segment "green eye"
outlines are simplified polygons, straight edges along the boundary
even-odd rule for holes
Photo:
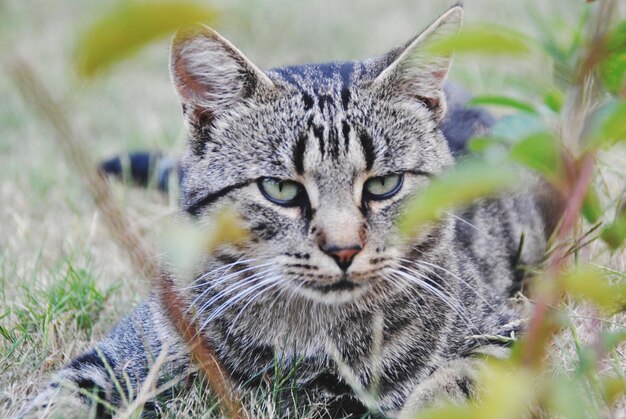
[[[403,175],[390,175],[386,176],[375,177],[367,180],[364,186],[364,196],[366,199],[377,200],[382,200],[387,199],[396,194],[401,188],[403,180]]]
[[[258,184],[260,190],[267,199],[279,205],[286,206],[293,206],[299,204],[299,200],[304,192],[303,188],[299,183],[287,180],[283,180],[267,177],[259,179]]]

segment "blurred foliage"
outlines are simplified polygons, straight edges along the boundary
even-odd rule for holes
[[[566,245],[584,220],[592,224],[604,224],[599,235],[606,247],[615,251],[623,251],[626,238],[626,208],[624,195],[602,200],[592,181],[598,153],[626,140],[626,103],[625,97],[626,55],[626,21],[613,21],[615,3],[611,0],[602,0],[588,4],[576,27],[570,27],[569,42],[559,41],[548,23],[537,23],[542,28],[540,40],[517,35],[495,38],[494,46],[490,48],[491,39],[483,34],[461,40],[462,34],[440,42],[443,51],[507,53],[505,45],[511,46],[515,54],[525,54],[538,44],[552,64],[553,83],[548,85],[535,104],[500,95],[478,97],[469,102],[474,105],[503,107],[515,112],[498,121],[489,136],[470,140],[470,150],[489,159],[490,164],[472,166],[471,174],[461,167],[435,181],[408,203],[400,228],[413,232],[450,208],[467,204],[478,195],[494,193],[502,185],[491,177],[505,175],[493,167],[506,167],[521,166],[541,176],[566,198],[566,209],[563,222],[556,232],[547,271],[533,279],[533,297],[536,304],[527,332],[514,346],[510,359],[491,362],[484,368],[477,397],[464,405],[446,406],[415,414],[415,418],[478,418],[533,417],[594,418],[609,415],[618,400],[626,395],[626,382],[623,372],[612,373],[599,370],[626,339],[626,325],[608,330],[606,325],[598,329],[596,343],[586,346],[578,340],[570,320],[563,314],[558,316],[555,308],[571,300],[593,305],[605,317],[626,311],[626,275],[583,264],[579,259],[572,259]],[[547,349],[553,336],[567,328],[575,337],[579,365],[573,373],[559,372],[559,367],[548,363]]]
[[[436,55],[462,54],[467,53],[486,55],[505,55],[516,56],[528,54],[532,51],[533,47],[529,40],[521,34],[503,26],[482,24],[483,25],[464,28],[458,33],[441,39],[434,42],[429,46],[429,51]]]
[[[216,14],[212,9],[198,3],[185,1],[137,2],[119,2],[117,6],[107,14],[91,25],[87,32],[81,36],[76,50],[76,69],[81,76],[89,78],[106,69],[117,62],[130,56],[152,41],[171,35],[176,29],[200,22],[210,24],[214,22]]]
[[[535,170],[553,183],[557,183],[559,178],[563,176],[560,145],[556,138],[550,132],[539,132],[531,134],[520,140],[511,147],[510,154],[510,158],[515,162],[520,163],[531,169]]]
[[[590,267],[582,267],[574,270],[566,272],[560,280],[563,284],[563,289],[571,296],[578,299],[590,301],[608,314],[612,314],[626,310],[626,283],[612,284],[605,275],[599,269]]]
[[[626,205],[623,205],[618,212],[616,219],[612,222],[606,224],[601,233],[601,237],[608,245],[611,249],[616,250],[622,247],[626,238]]]
[[[626,100],[611,98],[604,103],[593,113],[590,124],[589,146],[597,148],[605,146],[610,146],[618,142],[626,141]]]
[[[481,160],[468,159],[457,164],[448,172],[435,178],[430,185],[424,192],[419,194],[406,205],[398,224],[399,230],[406,235],[412,235],[420,225],[439,219],[447,208],[471,203],[478,198],[492,195],[512,185],[519,177],[520,173],[510,166],[490,164]]]
[[[608,35],[605,45],[605,57],[600,66],[600,74],[606,88],[610,92],[616,94],[623,92],[626,87],[624,83],[626,74],[626,22],[620,22]]]
[[[506,107],[521,111],[532,113],[536,113],[537,112],[533,105],[528,103],[523,102],[519,100],[508,97],[502,96],[476,96],[469,100],[468,105],[472,106],[489,105],[493,105]]]
[[[225,208],[210,217],[199,226],[197,220],[181,219],[173,219],[165,229],[163,241],[166,251],[166,257],[169,265],[180,278],[186,278],[194,273],[206,254],[214,251],[224,245],[242,243],[249,237],[249,232],[242,227],[242,222],[237,216],[235,211],[230,208]]]

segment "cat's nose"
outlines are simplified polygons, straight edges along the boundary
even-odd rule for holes
[[[358,253],[362,250],[362,246],[356,245],[355,246],[345,247],[339,247],[333,246],[327,247],[322,249],[326,254],[333,258],[339,267],[344,271],[348,269],[357,253]]]

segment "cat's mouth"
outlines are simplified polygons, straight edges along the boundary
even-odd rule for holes
[[[309,288],[321,293],[324,294],[335,292],[346,291],[351,291],[364,285],[357,283],[350,280],[345,275],[339,280],[329,284],[307,283],[302,284],[307,288]]]

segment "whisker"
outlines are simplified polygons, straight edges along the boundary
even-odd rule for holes
[[[495,307],[491,304],[487,298],[486,298],[466,281],[459,276],[443,267],[439,265],[424,261],[415,261],[416,264],[431,266],[432,268],[439,269],[448,274],[459,281],[467,287],[471,291],[482,300],[488,306],[495,311]],[[442,278],[431,270],[432,273],[436,275],[443,280]]]
[[[259,297],[263,294],[271,290],[275,287],[281,285],[282,281],[277,278],[273,278],[277,281],[269,284],[266,288],[262,289],[255,295],[249,298],[249,300],[239,311],[236,317],[232,320],[231,325],[226,335],[230,335],[234,326],[236,325],[240,317],[244,312],[250,304],[251,304]]]
[[[476,326],[472,324],[471,320],[468,318],[464,308],[450,299],[451,296],[445,294],[443,289],[438,288],[423,280],[423,278],[430,279],[417,272],[406,272],[399,270],[393,273],[413,282],[417,285],[430,292],[453,310],[455,311],[457,315],[461,318],[468,328],[477,331]],[[407,269],[406,267],[400,265],[400,269],[404,268]],[[418,275],[417,277],[412,275]]]
[[[396,273],[408,279],[415,284],[421,287],[432,294],[449,307],[454,311],[470,330],[476,331],[477,329],[466,316],[463,310],[458,308],[454,303],[449,300],[449,298],[438,289],[433,287],[429,284],[404,272]]]
[[[250,276],[244,278],[227,286],[212,297],[201,306],[194,317],[194,321],[209,307],[223,297],[233,292],[246,287],[259,278],[265,276],[265,271],[261,271],[263,272],[258,272]]]
[[[198,287],[204,284],[197,285],[193,285],[195,284],[208,276],[216,273],[222,270],[226,269],[226,273],[233,267],[241,264],[245,264],[250,262],[254,262],[258,259],[240,259],[236,261],[225,265],[222,265],[210,271],[204,273],[200,275],[196,278],[190,283],[185,286],[177,288],[182,291]]]
[[[237,265],[242,265],[251,262],[258,261],[258,259],[249,259],[249,260],[238,262],[240,263],[233,263],[205,273],[196,279],[193,283],[179,289],[182,290],[187,290],[201,287],[207,285],[208,282],[206,281],[199,284],[196,284],[199,280],[204,279],[209,276],[224,268],[227,268],[225,272],[219,277],[220,279],[226,277],[224,276],[232,277],[232,275],[236,275],[250,270],[256,267],[269,266],[272,264],[268,263],[257,265],[252,265],[245,269],[235,272],[229,274],[230,269],[231,269]]]
[[[412,267],[404,266],[405,269],[409,270],[427,280],[432,281],[432,279],[423,273],[418,269],[420,267],[415,265],[417,262],[402,258],[399,259],[403,261]],[[452,294],[453,292],[457,302],[463,301],[461,297],[457,292],[455,288],[451,288],[451,290],[447,290],[444,286],[433,282],[433,286],[438,286],[438,288],[442,290],[446,290],[449,296],[453,298]],[[435,273],[430,269],[426,268],[425,270],[429,273],[431,273],[438,278],[441,279],[444,284],[446,283],[445,278]]]
[[[207,295],[210,291],[214,289],[228,280],[250,271],[253,270],[262,268],[267,267],[272,265],[271,263],[267,263],[250,267],[224,276],[211,282],[206,282],[201,285],[208,287],[200,293],[189,306],[187,313],[193,307],[194,307],[199,300]],[[238,284],[242,281],[239,281],[235,284]]]
[[[405,285],[400,292],[409,298],[413,298],[415,297],[411,290],[413,288],[414,282],[398,276],[391,276],[385,275],[385,278],[394,282],[400,282]],[[426,309],[427,307],[431,315],[435,314],[434,313],[433,307],[429,305],[417,305],[416,308],[420,310],[422,314],[427,315]]]
[[[236,295],[228,300],[215,310],[212,313],[203,323],[200,330],[204,330],[205,327],[212,321],[239,301],[252,293],[259,288],[266,285],[276,281],[274,278],[270,277],[269,279],[266,278],[256,285],[248,289],[243,292]]]
[[[448,211],[444,211],[444,213],[464,223],[482,234],[488,237],[492,237],[489,234],[475,226],[475,225],[463,218],[455,214]]]
[[[423,273],[419,270],[420,266],[417,265],[418,262],[402,258],[398,258],[410,266],[401,265],[402,268],[409,270],[423,278],[432,281],[432,279]],[[451,298],[451,291],[456,297],[457,302],[463,300],[453,287],[451,290],[445,289],[444,286],[433,282],[433,285],[438,286],[442,290],[446,290]],[[445,278],[433,272],[432,268],[423,268],[429,273],[434,274],[437,278],[441,279],[443,283],[446,283]]]

